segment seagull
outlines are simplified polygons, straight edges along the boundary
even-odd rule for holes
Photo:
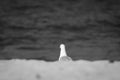
[[[67,55],[66,51],[65,46],[66,45],[62,44],[60,46],[60,52],[59,61],[72,61],[72,58],[68,56]]]

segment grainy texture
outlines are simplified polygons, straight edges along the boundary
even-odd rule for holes
[[[30,58],[42,59],[41,56],[45,59],[50,61],[57,60],[59,55],[59,46],[61,43],[65,43],[67,47],[68,55],[70,55],[74,60],[83,59],[93,60],[104,59],[120,60],[120,23],[120,1],[118,0],[113,0],[115,1],[109,0],[102,1],[100,0],[73,0],[43,0],[26,0],[22,1],[18,0],[3,0],[5,1],[0,1],[0,59],[21,58],[31,59]]]

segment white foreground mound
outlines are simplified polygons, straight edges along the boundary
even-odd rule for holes
[[[4,60],[6,61],[1,60],[0,63],[0,80],[120,80],[120,62],[110,63],[107,61],[94,61],[96,62],[82,61],[83,60],[72,62],[74,61],[65,62],[67,61],[59,62],[46,62],[42,61],[28,60]]]

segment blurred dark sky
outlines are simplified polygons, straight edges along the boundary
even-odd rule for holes
[[[87,59],[91,60],[102,59],[117,59],[119,60],[120,55],[119,51],[120,45],[120,1],[118,0],[1,0],[0,3],[0,58],[2,59],[15,58],[34,58],[41,59],[43,58],[47,60],[57,60],[59,55],[59,46],[61,43],[65,43],[67,47],[68,53],[72,58],[77,59]]]

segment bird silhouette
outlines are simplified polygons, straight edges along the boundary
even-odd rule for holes
[[[65,46],[66,45],[62,44],[60,46],[60,52],[59,61],[72,61],[72,58],[68,56],[66,52]]]

